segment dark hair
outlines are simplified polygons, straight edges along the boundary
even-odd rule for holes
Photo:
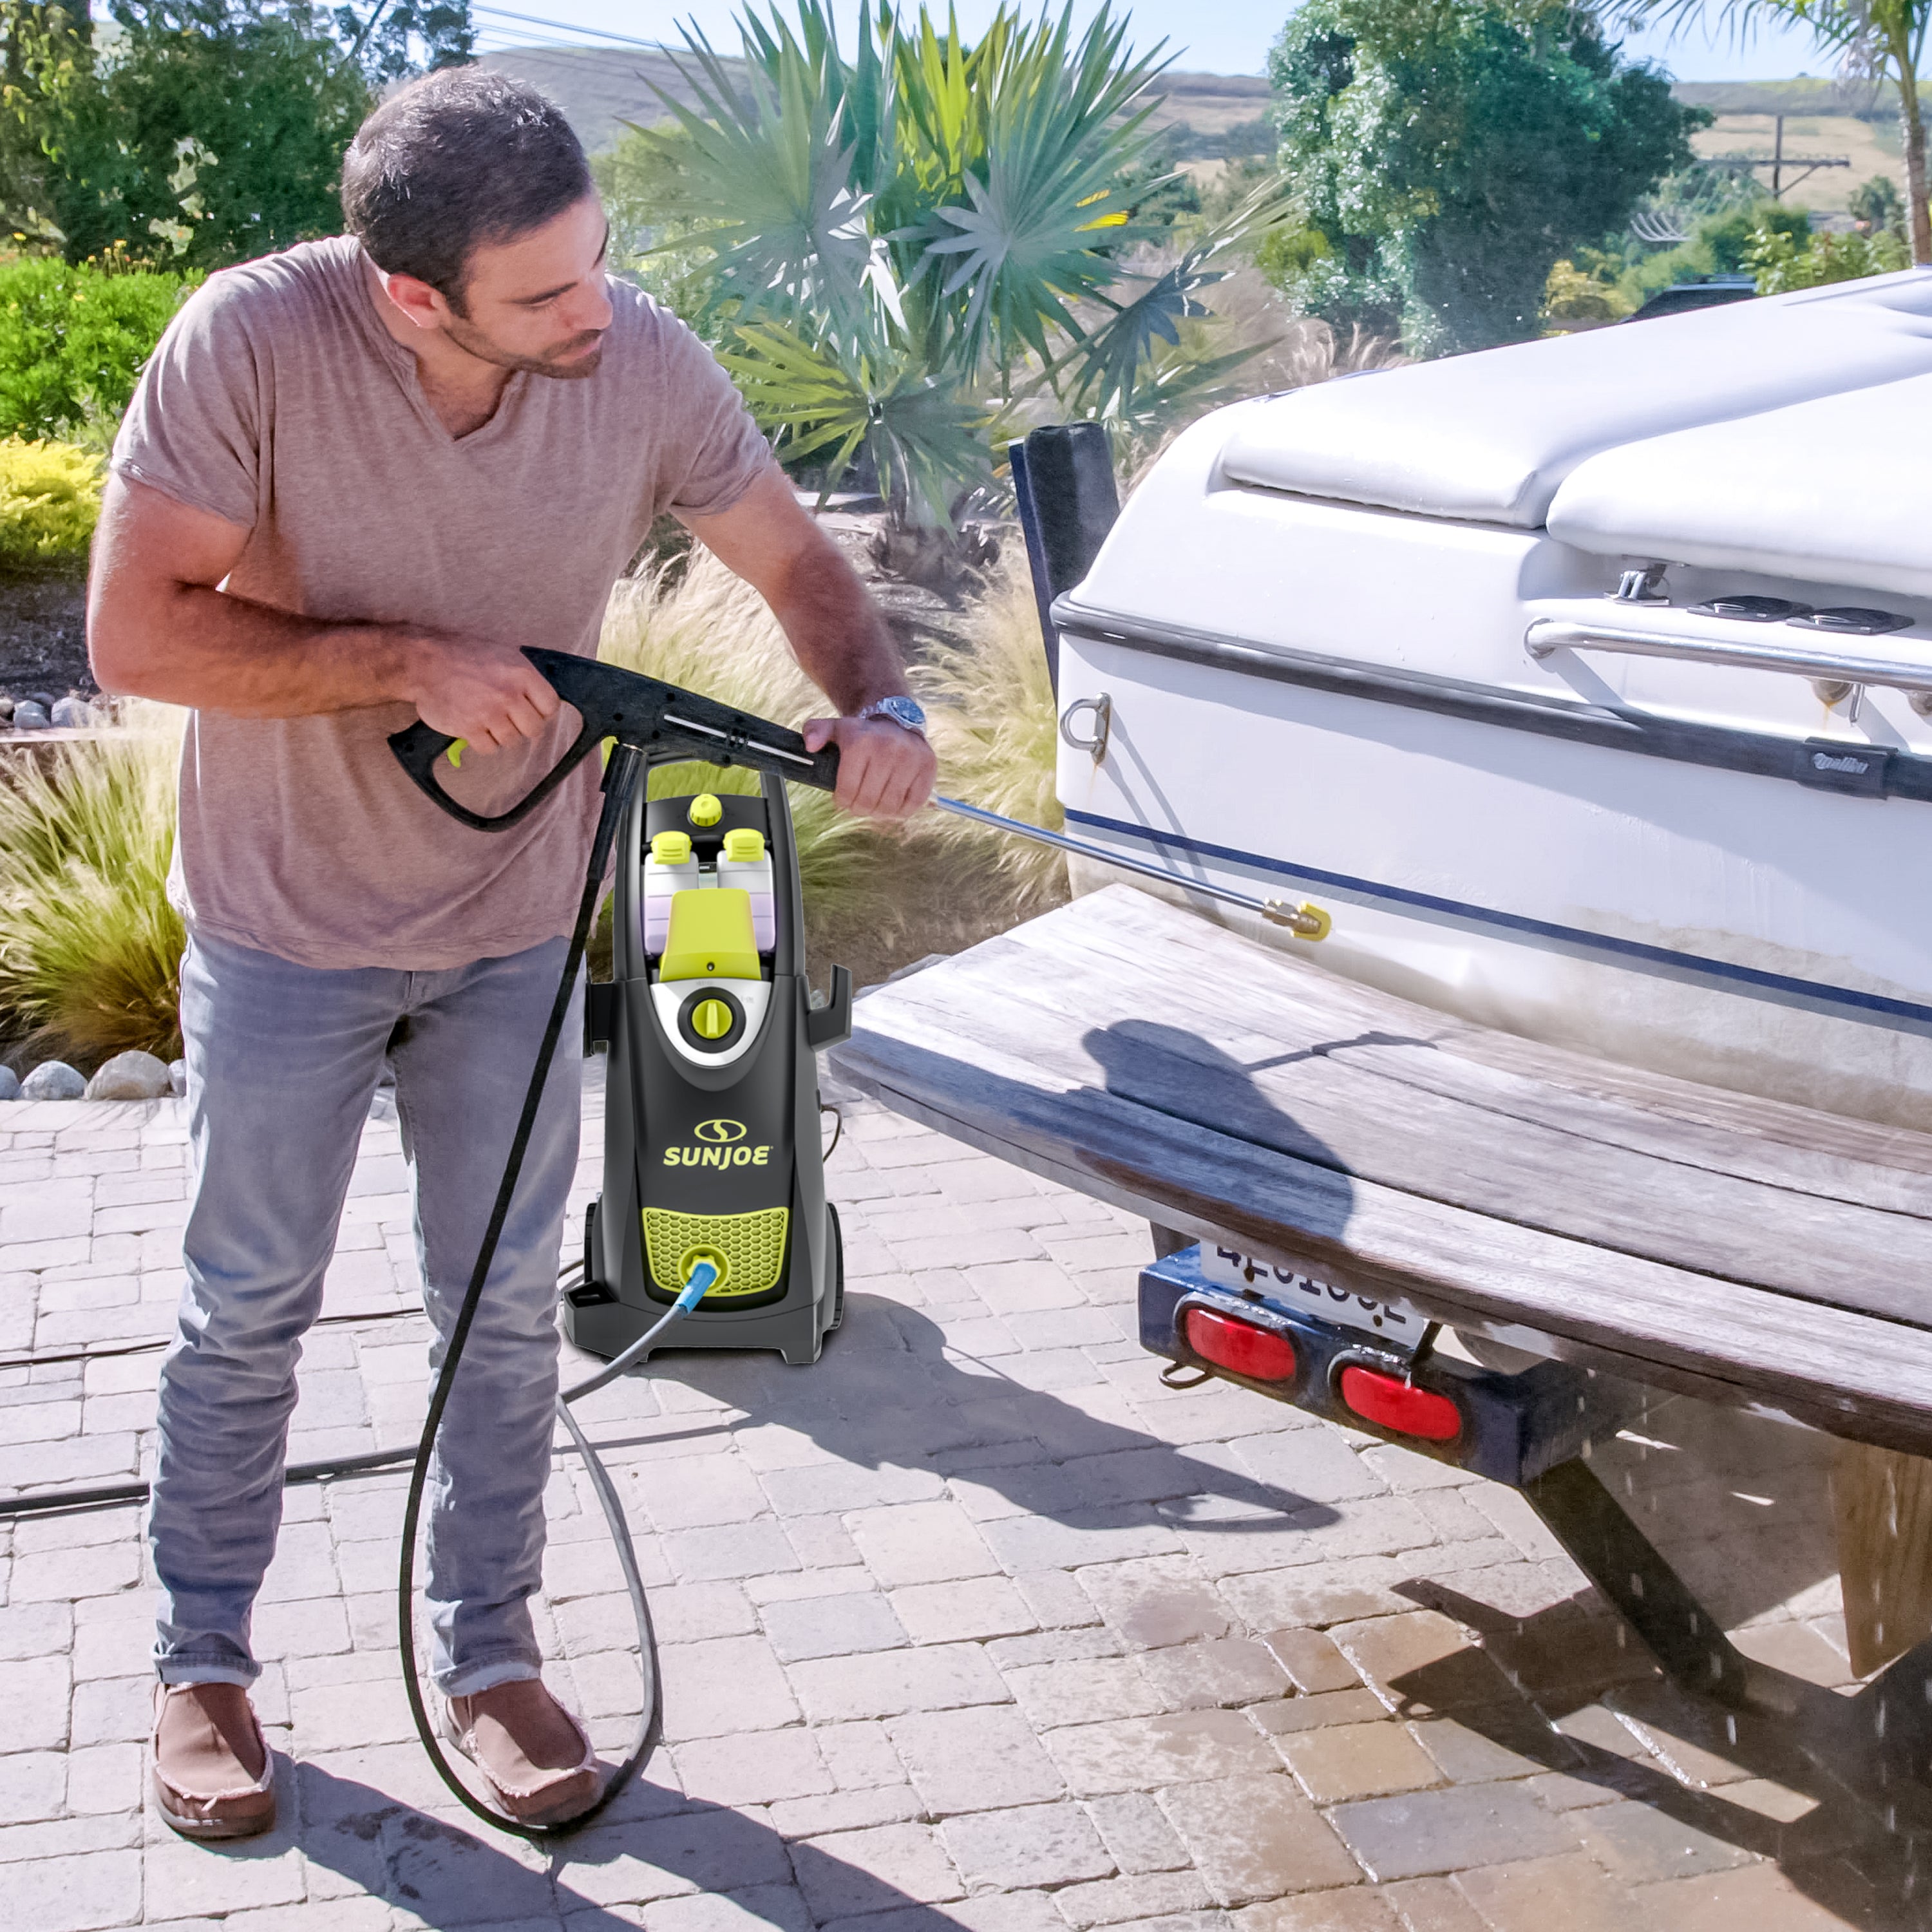
[[[462,291],[471,253],[480,244],[510,240],[546,223],[592,190],[584,150],[559,108],[533,87],[476,66],[437,70],[397,92],[362,123],[344,160],[341,195],[346,226],[382,270],[414,276],[439,290],[461,314]]]

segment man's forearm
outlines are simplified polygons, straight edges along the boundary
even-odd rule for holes
[[[878,607],[850,564],[830,539],[822,538],[794,562],[779,592],[770,602],[802,668],[843,715],[851,716],[879,698],[904,693],[908,689],[901,653]]]
[[[410,633],[395,626],[328,622],[296,616],[200,585],[178,584],[162,596],[147,597],[137,610],[122,610],[110,587],[96,586],[89,610],[89,649],[95,677],[105,690],[249,717],[285,717],[337,712],[398,700],[410,695]]]

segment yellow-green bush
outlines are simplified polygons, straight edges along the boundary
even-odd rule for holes
[[[1632,303],[1617,286],[1582,270],[1567,259],[1553,263],[1546,284],[1543,311],[1544,320],[1551,322],[1610,322],[1621,320],[1631,312]]]
[[[68,445],[0,438],[0,566],[14,568],[85,558],[99,514],[103,466],[101,458]]]

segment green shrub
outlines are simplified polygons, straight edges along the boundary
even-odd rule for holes
[[[1630,306],[1615,285],[1606,282],[1564,259],[1553,264],[1546,284],[1543,313],[1546,321],[1607,322],[1618,320],[1630,313]]]
[[[100,457],[64,444],[0,438],[0,568],[16,568],[86,556],[99,512],[103,464]]]
[[[141,707],[138,729],[124,735],[17,753],[0,765],[0,1012],[27,1035],[27,1059],[56,1056],[88,1067],[124,1049],[141,1048],[170,1059],[178,1052],[178,964],[184,938],[181,919],[166,900],[165,885],[174,832],[179,718],[158,707]]]
[[[1803,209],[1779,204],[1766,199],[1750,206],[1732,207],[1702,219],[1689,240],[1665,251],[1650,255],[1626,271],[1618,284],[1619,296],[1633,310],[1652,294],[1677,284],[1750,272],[1751,252],[1766,233],[1788,236],[1794,248],[1802,248],[1810,233],[1808,215]]]
[[[146,270],[108,272],[88,266],[75,267],[52,259],[32,259],[0,266],[0,435],[42,439],[68,435],[90,421],[116,422],[128,405],[139,374],[180,302],[200,277]]]
[[[1756,275],[1758,294],[1771,295],[1898,271],[1910,266],[1910,253],[1903,236],[1888,228],[1869,235],[1822,232],[1807,236],[1807,245],[1800,247],[1789,232],[1768,229],[1761,231],[1746,256],[1746,266]]]

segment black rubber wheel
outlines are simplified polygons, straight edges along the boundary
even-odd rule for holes
[[[837,1209],[828,1202],[826,1212],[830,1236],[830,1256],[833,1277],[831,1318],[826,1325],[826,1334],[837,1330],[843,1319],[844,1297],[844,1280],[843,1262],[842,1231]]]

